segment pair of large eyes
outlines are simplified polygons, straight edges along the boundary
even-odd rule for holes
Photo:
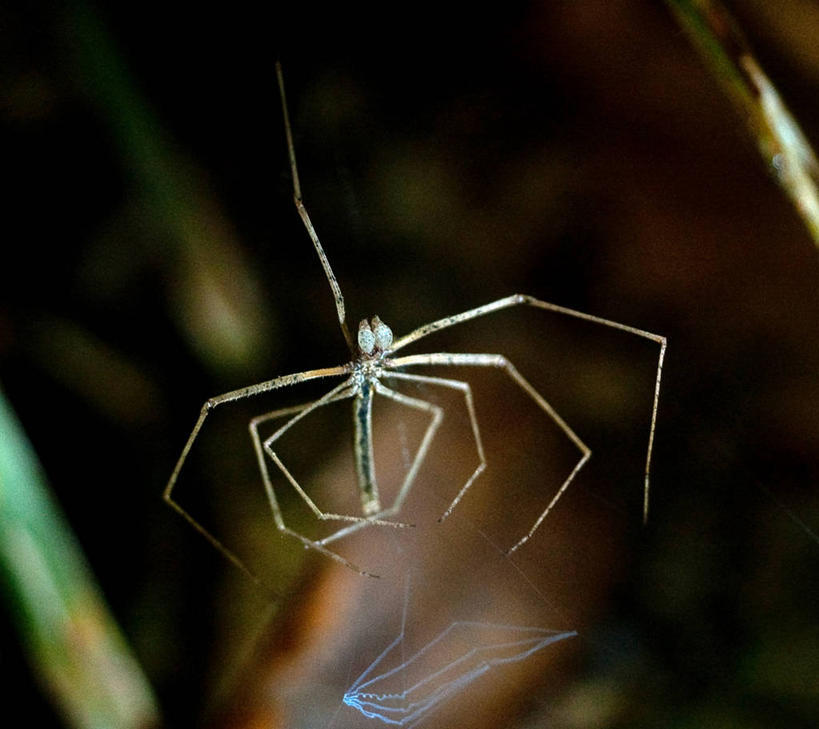
[[[378,316],[374,316],[370,323],[365,319],[360,322],[358,334],[358,345],[362,353],[369,355],[373,354],[376,350],[383,351],[388,350],[393,341],[393,334],[390,328],[380,320]]]

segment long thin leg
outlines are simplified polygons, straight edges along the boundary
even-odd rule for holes
[[[313,243],[325,273],[334,298],[339,322],[341,329],[351,353],[355,354],[355,349],[352,338],[346,324],[345,305],[341,290],[315,229],[310,219],[303,202],[290,123],[281,64],[276,61],[276,72],[280,92],[288,151],[294,190],[294,201],[298,212]]]
[[[351,384],[350,380],[346,380],[318,400],[308,404],[274,411],[254,418],[250,421],[249,428],[266,492],[277,529],[301,542],[305,547],[316,551],[366,577],[379,577],[362,569],[340,555],[324,547],[322,543],[310,539],[290,528],[285,523],[270,478],[263,451],[265,449],[300,495],[320,518],[335,518],[345,519],[348,517],[323,514],[312,501],[278,458],[269,448],[269,444],[284,433],[293,425],[318,407],[350,397],[355,393],[355,386]],[[262,444],[257,427],[263,422],[294,413],[294,416]],[[352,520],[396,526],[394,522],[382,522],[370,519],[348,518]]]
[[[393,515],[400,510],[424,460],[430,445],[439,427],[443,417],[443,409],[434,404],[418,398],[413,398],[385,387],[380,381],[375,381],[374,386],[377,393],[409,407],[432,414],[432,418],[426,430],[413,462],[402,483],[395,501],[392,506],[385,510],[379,515]]]
[[[528,533],[506,552],[511,554],[528,541],[567,489],[579,471],[591,456],[591,451],[576,434],[565,421],[531,384],[524,378],[507,358],[501,355],[488,354],[439,353],[427,354],[411,355],[394,359],[389,362],[389,367],[397,367],[418,365],[473,366],[500,368],[533,399],[542,410],[547,413],[581,452],[581,457],[544,510],[538,517]]]
[[[270,457],[299,495],[319,520],[336,520],[401,527],[407,525],[391,521],[382,521],[376,518],[367,516],[362,517],[324,512],[319,508],[289,471],[271,445],[295,424],[320,407],[352,397],[357,393],[358,387],[349,378],[317,400],[305,405],[282,409],[253,418],[248,425],[268,498],[277,528],[283,531],[294,534],[284,523],[264,456],[264,451]],[[292,413],[296,414],[262,443],[257,428],[261,423]]]
[[[383,524],[400,527],[413,526],[402,522],[378,521],[383,517],[393,516],[399,512],[424,460],[430,444],[435,435],[443,417],[443,410],[439,407],[426,401],[410,397],[386,388],[380,382],[375,381],[373,386],[377,394],[391,399],[400,404],[431,414],[431,418],[418,449],[393,504],[372,516],[343,528],[320,540],[320,544],[325,545],[344,537],[369,524]]]
[[[376,392],[380,395],[406,406],[431,414],[431,418],[412,463],[404,479],[393,504],[374,515],[377,518],[393,516],[399,512],[412,486],[438,428],[443,417],[443,410],[438,406],[423,400],[407,396],[392,390],[375,381],[374,386]],[[350,534],[368,523],[372,523],[372,516],[366,520],[365,524],[353,524],[336,532],[331,535],[320,540],[322,544],[327,544]],[[399,522],[385,522],[400,526],[410,526]]]
[[[471,388],[467,382],[437,377],[432,377],[388,370],[385,374],[385,377],[412,381],[441,386],[452,389],[460,390],[464,396],[479,460],[479,464],[461,488],[453,500],[439,519],[439,523],[443,521],[449,516],[471,486],[486,468],[486,460],[474,405],[474,401]]]
[[[204,403],[199,416],[175,466],[163,493],[164,500],[185,519],[221,553],[255,582],[260,582],[257,578],[232,551],[226,547],[177,502],[171,496],[182,468],[194,443],[200,432],[209,413],[220,405],[254,396],[277,389],[317,378],[343,375],[350,373],[347,365],[336,367],[312,370],[280,377],[223,394],[210,399]]]
[[[270,446],[291,427],[319,407],[356,395],[357,387],[348,380],[331,390],[318,400],[304,406],[283,409],[253,418],[249,427],[266,491],[277,528],[281,531],[299,540],[308,548],[314,549],[366,577],[376,577],[324,546],[366,526],[375,525],[405,527],[410,525],[399,522],[384,520],[379,517],[394,515],[399,511],[422,463],[443,416],[443,410],[434,404],[406,396],[388,389],[375,380],[373,387],[377,393],[410,407],[431,413],[432,418],[412,465],[405,478],[395,502],[391,507],[371,516],[361,517],[325,513],[320,510],[301,487]],[[272,485],[264,455],[264,451],[270,457],[318,518],[324,520],[340,519],[353,523],[319,540],[311,540],[286,526]],[[260,423],[292,413],[296,414],[262,443],[257,429]]]
[[[643,522],[647,522],[649,506],[649,476],[654,440],[663,365],[667,344],[665,337],[634,327],[540,300],[528,295],[515,294],[481,306],[422,326],[395,341],[390,352],[395,352],[415,341],[433,332],[513,306],[526,305],[569,316],[623,331],[658,343],[660,347],[656,373],[655,386],[645,468],[643,515]]]

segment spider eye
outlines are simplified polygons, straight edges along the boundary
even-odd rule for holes
[[[365,319],[360,322],[357,338],[358,345],[362,353],[369,355],[373,353],[376,343],[376,338],[369,324]]]
[[[393,334],[390,328],[385,324],[376,316],[372,320],[372,328],[375,340],[375,344],[380,350],[385,351],[392,345],[393,339]]]

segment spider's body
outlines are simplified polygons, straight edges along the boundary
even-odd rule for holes
[[[371,516],[381,511],[381,504],[375,476],[372,441],[372,402],[376,384],[382,375],[382,358],[393,342],[392,331],[375,315],[370,323],[365,319],[360,322],[357,339],[358,357],[352,364],[353,369],[354,405],[354,451],[356,455],[356,469],[364,516]]]

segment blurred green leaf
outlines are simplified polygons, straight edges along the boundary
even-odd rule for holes
[[[0,392],[0,572],[3,592],[34,670],[70,726],[84,729],[123,728],[144,728],[158,723],[158,712],[152,692],[107,608],[104,600],[76,541],[51,495],[37,457],[4,396]]]

